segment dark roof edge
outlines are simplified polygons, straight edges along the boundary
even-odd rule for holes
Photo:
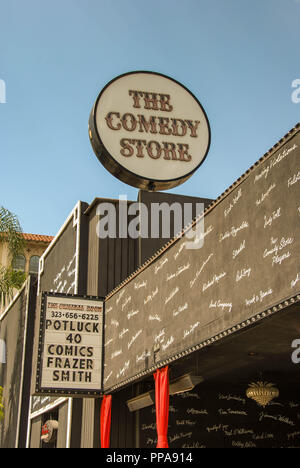
[[[100,202],[107,202],[117,204],[121,201],[119,199],[105,198],[96,197],[91,203],[86,210],[85,209],[84,215],[88,215],[96,205]],[[130,200],[125,200],[129,203],[134,203],[134,201]]]

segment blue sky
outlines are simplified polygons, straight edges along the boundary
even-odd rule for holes
[[[0,0],[0,79],[6,83],[6,104],[0,104],[0,204],[17,214],[25,232],[55,235],[78,200],[90,202],[96,197],[118,198],[119,194],[127,194],[128,198],[136,200],[138,191],[112,177],[98,161],[92,150],[88,136],[88,118],[95,99],[106,83],[116,76],[134,70],[151,70],[171,76],[189,88],[202,104],[210,120],[212,141],[209,153],[204,163],[190,180],[170,192],[215,199],[300,120],[300,103],[292,103],[292,82],[300,77],[300,0],[50,0]]]

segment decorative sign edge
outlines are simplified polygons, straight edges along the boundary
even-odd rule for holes
[[[144,190],[153,191],[168,190],[176,187],[187,181],[199,168],[204,162],[208,154],[211,143],[211,130],[209,121],[206,113],[202,105],[195,95],[186,87],[181,83],[173,78],[161,73],[143,70],[129,72],[119,75],[108,82],[101,91],[98,96],[90,114],[88,128],[90,141],[95,154],[103,166],[114,176],[121,181],[136,188]],[[96,117],[97,107],[101,97],[105,90],[114,82],[126,76],[136,74],[151,74],[168,79],[172,81],[181,87],[192,96],[199,106],[206,121],[208,133],[208,140],[206,152],[198,165],[191,171],[185,175],[174,179],[165,180],[153,179],[141,176],[132,172],[119,164],[106,148],[102,141],[97,128],[96,121]]]
[[[37,367],[34,396],[44,396],[46,395],[56,397],[65,396],[82,398],[83,396],[97,398],[103,394],[103,341],[104,325],[105,303],[105,298],[98,296],[70,294],[57,293],[42,291],[41,309],[38,344],[37,361]],[[44,343],[45,333],[46,305],[46,301],[47,297],[56,297],[96,301],[102,302],[102,305],[101,336],[100,335],[102,351],[101,364],[101,380],[99,389],[85,390],[70,388],[63,389],[58,387],[46,388],[41,386],[42,376],[42,359]]]

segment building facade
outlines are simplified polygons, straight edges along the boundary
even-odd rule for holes
[[[11,266],[16,270],[21,271],[27,274],[36,275],[38,274],[39,265],[39,261],[44,252],[53,239],[53,236],[39,235],[35,234],[21,233],[24,240],[24,252],[15,258]],[[0,265],[7,268],[11,265],[11,261],[7,242],[1,240],[0,245]],[[0,304],[0,313],[4,311],[5,306],[3,297]],[[17,293],[16,289],[12,296]]]
[[[13,267],[26,273],[34,274],[38,274],[39,260],[42,255],[53,239],[53,236],[22,233],[22,236],[25,242],[24,250],[24,254],[17,257],[14,262]],[[0,247],[0,264],[6,267],[10,265],[9,251],[8,250],[7,243],[1,240]]]
[[[124,207],[119,200],[95,199],[93,203],[78,202],[55,238],[41,257],[37,284],[28,284],[0,318],[0,338],[6,345],[6,360],[0,365],[5,415],[0,427],[0,446],[24,446],[32,448],[100,448],[100,409],[103,395],[112,395],[112,420],[110,442],[112,448],[155,448],[157,441],[153,374],[159,369],[168,366],[170,379],[169,444],[171,448],[255,448],[300,447],[300,353],[297,349],[300,332],[299,194],[300,128],[299,123],[215,201],[160,193],[139,192],[138,202],[150,207],[154,203],[178,204],[190,203],[196,209],[197,203],[204,203],[204,213],[199,215],[194,210],[181,233],[172,233],[169,238],[133,237],[122,235],[103,238],[99,237],[100,205],[107,202],[115,209],[117,221]],[[102,297],[104,301],[103,354],[103,375],[100,395],[75,398],[72,392],[37,394],[41,306],[43,291],[58,295]],[[272,384],[280,393],[263,407],[247,396],[247,390],[259,382]],[[17,313],[20,325],[17,338],[10,335],[10,322],[15,323]],[[132,201],[126,201],[127,227],[132,220]],[[55,421],[52,438],[48,440],[44,424]],[[192,230],[194,242],[200,244],[201,248],[187,248]],[[13,384],[19,375],[23,383],[21,389]],[[26,428],[20,425],[26,419]],[[202,230],[197,229],[203,220]]]

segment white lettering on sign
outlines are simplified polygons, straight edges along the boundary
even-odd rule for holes
[[[215,274],[211,280],[206,283],[203,284],[202,290],[203,292],[215,284],[218,284],[220,280],[226,276],[228,274],[225,272],[223,272],[218,275]]]
[[[221,308],[222,312],[226,311],[231,312],[233,304],[230,302],[231,303],[222,302],[221,300],[215,301],[211,300],[209,307],[210,308]]]
[[[257,206],[261,205],[270,194],[274,189],[276,186],[276,184],[274,183],[270,185],[270,186],[266,192],[262,194],[260,198],[256,200],[256,206]]]
[[[293,175],[293,177],[289,178],[288,181],[288,187],[295,185],[296,183],[300,181],[300,171],[298,171],[298,173]]]
[[[252,269],[250,268],[244,268],[244,269],[237,271],[236,276],[236,282],[238,282],[242,280],[242,279],[246,277],[249,278],[251,274]]]
[[[103,306],[101,301],[70,297],[46,296],[45,321],[40,385],[42,389],[55,389],[81,391],[101,390],[102,321]]]
[[[240,245],[238,249],[234,249],[232,254],[232,258],[234,259],[245,249],[246,245],[246,240],[244,240]]]
[[[289,246],[294,243],[294,238],[290,237],[288,238],[282,237],[280,241],[279,242],[277,238],[275,239],[274,240],[272,236],[271,240],[272,248],[270,249],[266,248],[263,254],[263,258],[265,258],[269,256],[272,256],[272,266],[277,265],[275,264],[281,265],[283,261],[290,257],[291,257],[291,255],[290,251],[286,252],[282,252],[282,250],[287,248]]]
[[[298,273],[295,279],[291,281],[291,288],[293,288],[300,280],[300,273]]]
[[[260,291],[260,292],[255,294],[249,299],[245,299],[245,304],[246,306],[250,306],[259,302],[261,302],[265,299],[264,298],[272,294],[273,292],[273,291],[270,287],[268,290],[264,291]]]
[[[264,215],[264,228],[265,228],[272,225],[273,221],[280,217],[281,215],[281,210],[280,206],[277,210],[273,211],[271,215]]]
[[[269,175],[271,170],[279,163],[283,160],[294,151],[298,148],[297,144],[292,145],[294,146],[288,148],[284,148],[284,150],[277,155],[272,158],[268,165],[265,166],[260,173],[255,176],[254,180],[254,184],[262,179],[267,179]]]
[[[233,197],[233,199],[229,205],[224,211],[224,216],[225,218],[229,215],[236,204],[237,204],[239,200],[242,196],[242,191],[243,190],[239,189],[237,194]]]
[[[232,237],[236,237],[238,233],[242,230],[246,229],[249,227],[249,223],[247,221],[243,221],[241,225],[238,227],[233,226],[230,230],[224,233],[221,233],[219,237],[219,242],[221,242],[228,238]]]

